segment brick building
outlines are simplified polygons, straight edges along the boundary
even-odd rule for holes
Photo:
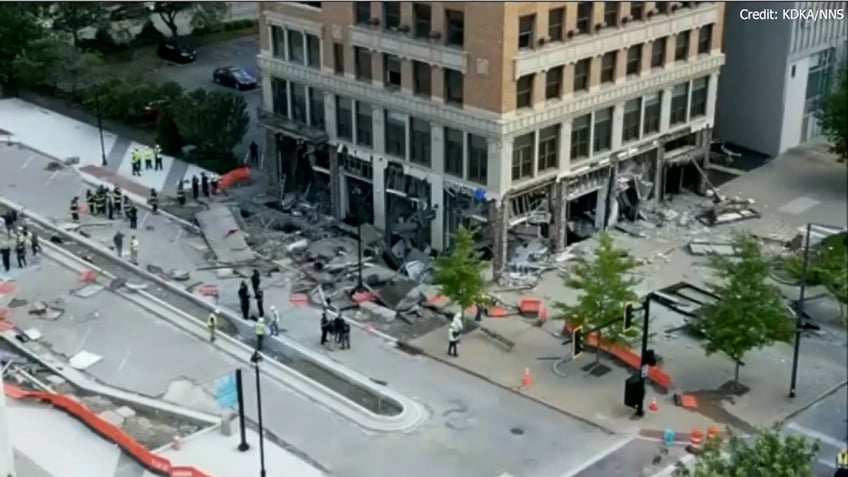
[[[335,216],[362,215],[390,237],[413,230],[419,243],[442,251],[459,224],[477,225],[492,252],[496,273],[504,268],[511,229],[538,230],[557,250],[579,236],[637,216],[639,202],[661,199],[683,187],[699,188],[700,176],[691,162],[703,160],[709,149],[719,71],[724,61],[721,45],[724,2],[260,2],[260,55],[264,100],[260,117],[268,132],[263,167],[272,183],[287,191],[306,191]]]

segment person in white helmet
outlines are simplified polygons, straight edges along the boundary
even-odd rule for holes
[[[209,331],[209,339],[210,343],[214,343],[216,339],[217,330],[218,326],[218,319],[220,314],[220,310],[216,309],[213,313],[210,314],[207,320],[207,327]]]
[[[272,336],[279,336],[279,314],[275,306],[272,305],[270,308],[270,313],[271,317],[270,324],[270,332]]]

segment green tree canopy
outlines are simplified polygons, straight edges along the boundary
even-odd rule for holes
[[[848,161],[848,67],[844,66],[838,73],[835,88],[822,103],[818,116],[822,129],[830,144],[831,152],[837,155],[839,161],[844,162]]]
[[[219,22],[226,16],[229,11],[229,7],[227,3],[223,2],[153,2],[152,11],[157,14],[162,21],[169,29],[173,37],[178,36],[178,32],[177,17],[181,14],[190,15],[189,22],[196,27],[208,26]]]
[[[8,2],[0,4],[0,84],[9,84],[15,80],[15,72],[14,63],[16,59],[27,52],[36,41],[46,36],[46,32],[39,22],[37,3]]]
[[[246,134],[250,120],[247,110],[247,105],[243,96],[227,92],[208,92],[203,89],[197,89],[173,102],[170,109],[180,134],[186,143],[196,147],[198,156],[205,160],[224,161],[227,165],[232,161],[234,149]]]
[[[79,32],[88,27],[99,28],[103,26],[107,23],[108,13],[103,3],[95,2],[85,2],[67,1],[65,2],[55,2],[48,5],[44,14],[52,20],[52,25],[53,29],[70,35],[73,41],[73,45],[78,45],[79,39]]]
[[[435,266],[435,282],[441,286],[443,295],[461,306],[463,310],[479,303],[483,300],[486,287],[482,273],[485,266],[476,251],[473,232],[461,226],[455,235],[455,246],[451,253],[437,258]]]
[[[738,383],[740,362],[748,351],[762,348],[775,342],[788,342],[794,334],[795,324],[790,318],[789,312],[778,288],[767,281],[769,276],[769,259],[765,257],[760,243],[750,235],[740,235],[734,238],[734,245],[739,255],[735,258],[712,256],[711,263],[718,281],[710,285],[713,292],[720,298],[717,302],[704,306],[698,327],[706,338],[705,350],[707,355],[722,351],[736,361],[734,382]]]
[[[638,264],[624,251],[615,247],[613,240],[608,234],[604,233],[600,235],[600,243],[592,256],[579,258],[569,277],[565,281],[565,286],[580,290],[581,294],[577,305],[573,306],[563,303],[556,303],[555,307],[576,326],[583,326],[588,329],[604,325],[618,318],[623,318],[624,309],[627,303],[636,301],[638,297],[632,289],[639,281],[629,274]],[[617,344],[624,344],[629,336],[623,332],[622,323],[616,323],[602,330],[601,335],[606,342]],[[599,359],[600,353],[595,358]]]
[[[775,430],[762,430],[751,438],[745,439],[729,431],[726,438],[707,443],[697,456],[693,469],[687,469],[679,463],[674,472],[673,477],[761,477],[813,477],[813,464],[818,453],[819,444],[796,436],[783,436]]]
[[[13,66],[16,76],[20,81],[29,85],[37,85],[63,89],[75,93],[78,88],[86,88],[91,85],[98,67],[103,63],[97,53],[83,52],[71,45],[55,37],[45,37],[34,42],[28,50],[15,59]]]

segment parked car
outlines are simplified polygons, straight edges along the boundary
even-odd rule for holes
[[[213,73],[213,81],[217,84],[241,90],[255,89],[258,85],[257,77],[244,69],[245,68],[228,66],[215,69]]]
[[[194,62],[196,59],[196,50],[192,49],[189,45],[172,40],[160,44],[157,51],[159,57],[163,59],[177,63],[184,64]]]

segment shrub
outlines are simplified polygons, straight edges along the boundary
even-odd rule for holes
[[[156,125],[156,140],[159,145],[166,154],[175,156],[180,155],[184,142],[174,121],[173,117],[167,107],[160,111]]]
[[[83,50],[99,52],[103,54],[110,54],[121,50],[126,47],[117,43],[107,27],[102,27],[97,29],[94,39],[80,39],[78,43],[78,47]]]
[[[149,119],[149,109],[164,109],[171,102],[182,96],[183,92],[182,88],[176,83],[167,83],[160,85],[149,83],[135,83],[123,79],[113,78],[100,83],[88,89],[83,99],[83,105],[92,112],[96,112],[99,101],[100,114],[104,117],[118,120],[135,122]]]

